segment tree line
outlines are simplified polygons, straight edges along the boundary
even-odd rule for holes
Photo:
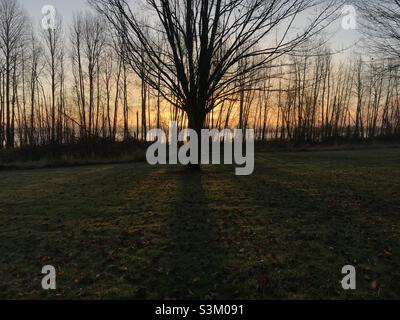
[[[395,55],[395,35],[391,34],[393,41],[386,43],[384,52],[372,51],[368,54],[347,53],[344,60],[336,57],[323,38],[324,31],[339,18],[342,1],[310,0],[301,1],[221,0],[148,0],[132,4],[122,0],[105,0],[89,1],[91,8],[74,16],[70,25],[66,25],[58,14],[54,27],[45,30],[28,18],[19,0],[0,0],[0,149],[53,144],[68,144],[81,140],[145,140],[148,130],[156,127],[166,129],[170,121],[176,121],[180,128],[253,128],[259,141],[284,141],[314,143],[344,139],[368,139],[400,136],[399,65]],[[371,41],[383,38],[378,35],[389,29],[379,28],[379,21],[397,18],[379,11],[380,17],[368,30]],[[300,33],[295,21],[305,16],[310,17]],[[371,11],[366,2],[361,2],[359,10]],[[400,11],[398,6],[389,9]]]

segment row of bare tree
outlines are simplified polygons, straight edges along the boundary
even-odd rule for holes
[[[342,139],[361,139],[400,136],[399,66],[393,56],[387,57],[376,51],[373,56],[347,55],[346,62],[342,62],[330,52],[318,35],[336,19],[342,2],[338,0],[272,1],[222,0],[146,0],[146,7],[120,0],[102,0],[90,1],[94,10],[75,15],[71,26],[65,26],[59,17],[54,29],[37,30],[17,0],[0,0],[0,148],[12,148],[18,146],[70,143],[80,139],[144,139],[148,130],[155,127],[166,128],[171,120],[177,121],[180,127],[189,127],[199,131],[202,127],[225,128],[255,128],[257,139],[264,141],[277,140],[311,143]],[[292,32],[297,19],[311,11],[313,15],[303,32]]]
[[[280,68],[273,80],[269,76],[264,80],[266,89],[271,86],[271,82],[275,81],[275,90],[265,90],[258,94],[250,89],[242,102],[243,95],[239,96],[239,107],[244,106],[244,112],[240,111],[240,122],[246,127],[253,126],[257,134],[257,138],[264,141],[268,139],[312,143],[349,139],[372,139],[378,137],[400,137],[400,124],[399,67],[390,61],[376,62],[370,58],[365,58],[356,55],[352,58],[345,56],[346,62],[334,61],[329,50],[325,50],[310,54],[310,49],[305,49],[302,55],[289,58],[285,68]]]

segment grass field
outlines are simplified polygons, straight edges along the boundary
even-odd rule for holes
[[[0,172],[0,298],[119,298],[140,299],[163,298],[247,299],[376,298],[400,298],[400,148],[374,150],[268,153],[258,153],[255,174],[249,177],[235,177],[233,168],[228,166],[205,167],[202,174],[191,174],[181,167],[151,167],[144,163],[120,164],[67,168]],[[57,268],[57,291],[45,292],[41,289],[41,268],[49,263]],[[341,288],[342,266],[352,263],[357,269],[357,290],[349,292]]]

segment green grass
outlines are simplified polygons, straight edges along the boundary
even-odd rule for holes
[[[236,178],[233,167],[225,166],[205,167],[203,174],[191,174],[181,167],[151,167],[144,163],[121,164],[66,168],[0,172],[0,298],[63,298],[196,299],[277,299],[400,298],[400,149],[352,150],[316,152],[258,153],[254,176]],[[41,288],[41,268],[46,264],[54,265],[58,271],[56,291],[44,292]],[[343,291],[340,284],[342,266],[352,263],[357,269],[357,291]]]

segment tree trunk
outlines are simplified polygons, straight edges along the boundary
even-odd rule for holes
[[[188,128],[193,130],[197,133],[198,139],[198,159],[197,164],[190,164],[187,166],[188,170],[192,171],[193,172],[200,172],[201,170],[201,131],[204,127],[204,126],[206,119],[206,115],[202,112],[197,110],[201,110],[203,109],[190,108],[193,109],[188,112],[187,111],[188,121]]]

